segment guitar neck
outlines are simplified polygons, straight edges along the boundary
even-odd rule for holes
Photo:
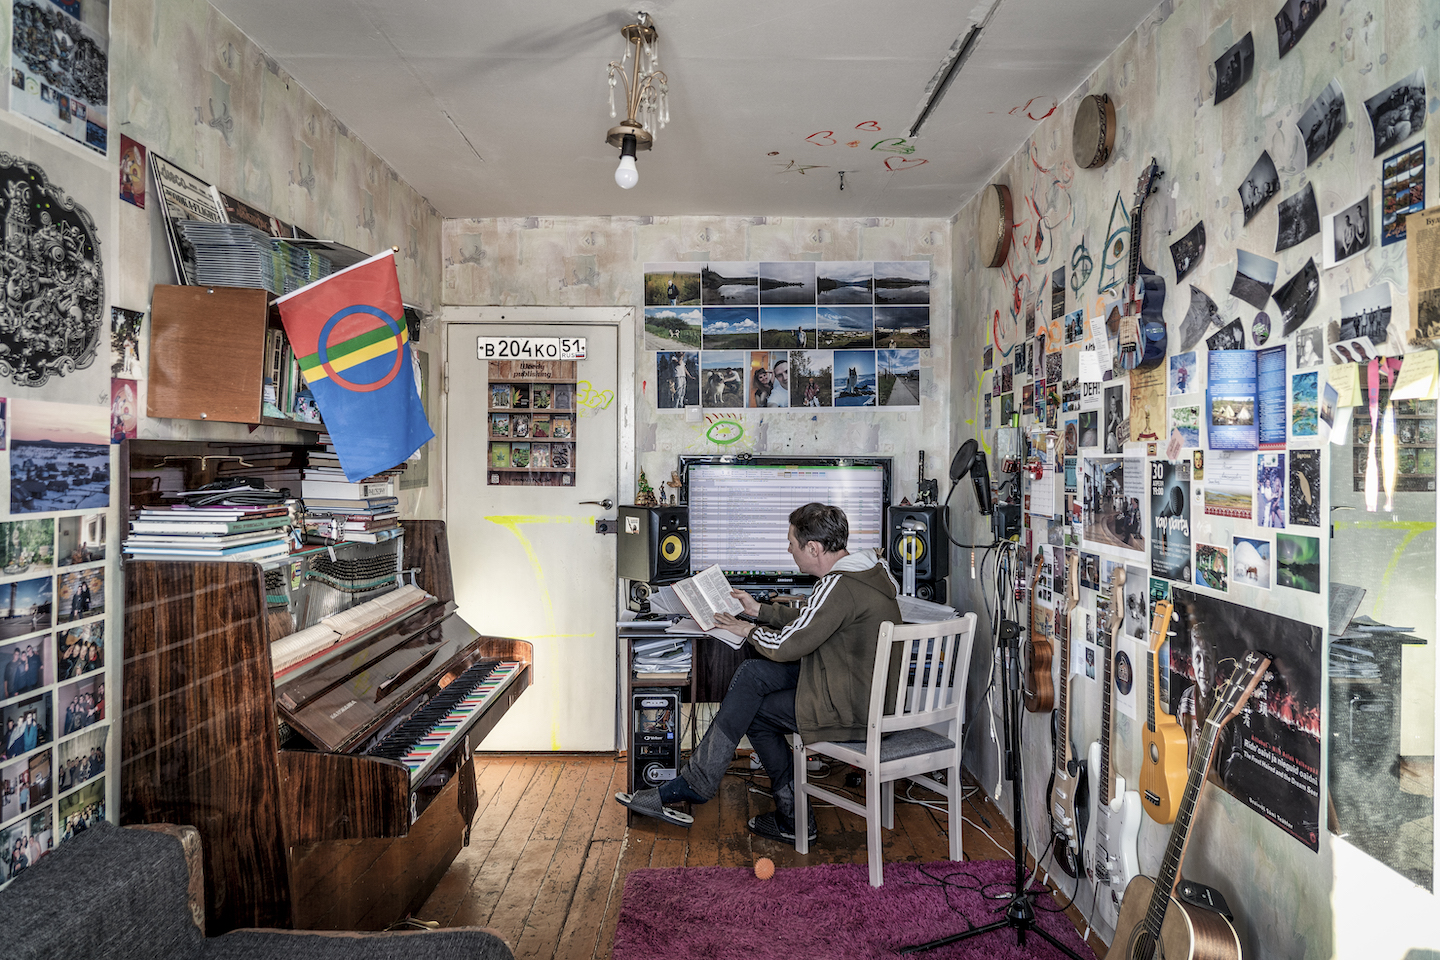
[[[1066,773],[1072,755],[1068,731],[1069,711],[1068,704],[1070,661],[1069,618],[1072,609],[1067,602],[1065,612],[1062,617],[1062,624],[1057,631],[1060,637],[1060,680],[1056,696],[1057,724],[1057,741],[1055,754],[1057,772]]]
[[[1102,698],[1101,732],[1100,736],[1101,758],[1098,787],[1100,791],[1099,802],[1103,805],[1109,805],[1115,796],[1115,779],[1111,760],[1113,729],[1113,683],[1114,631],[1106,631],[1109,637],[1102,635],[1100,652],[1105,660],[1103,672],[1104,692]],[[1115,618],[1114,627],[1118,631],[1119,621],[1119,611],[1112,596],[1110,617]]]

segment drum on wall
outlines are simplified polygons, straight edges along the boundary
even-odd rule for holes
[[[1116,131],[1116,118],[1114,104],[1106,94],[1086,95],[1077,107],[1072,136],[1072,146],[1076,163],[1082,168],[1094,168],[1102,166],[1108,159],[1113,148]]]
[[[1013,218],[1011,196],[1008,187],[1002,184],[990,184],[984,189],[981,199],[978,228],[981,247],[980,251],[982,259],[987,267],[999,267],[1005,262],[1011,245]]]

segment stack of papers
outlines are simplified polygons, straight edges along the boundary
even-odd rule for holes
[[[635,641],[633,645],[632,667],[637,677],[652,679],[660,677],[678,679],[687,679],[692,665],[692,646],[690,640],[665,636]]]

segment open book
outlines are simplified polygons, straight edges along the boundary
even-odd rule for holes
[[[731,596],[732,587],[717,564],[707,568],[691,577],[673,584],[674,592],[685,608],[704,631],[715,629],[715,614],[722,612],[738,615],[743,612],[743,607],[739,600]]]

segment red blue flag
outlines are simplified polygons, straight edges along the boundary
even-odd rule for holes
[[[282,322],[305,379],[312,392],[348,480],[354,482],[397,465],[433,437],[417,391],[393,251],[386,251],[276,300]]]

